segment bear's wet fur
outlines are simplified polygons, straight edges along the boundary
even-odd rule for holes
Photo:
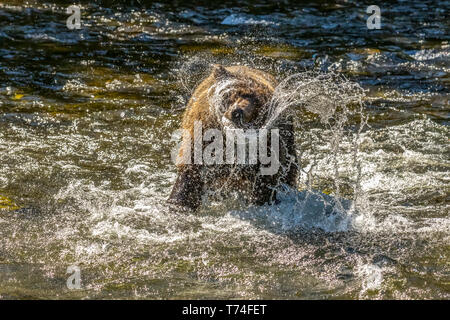
[[[218,189],[239,190],[253,204],[260,205],[276,201],[276,189],[283,184],[295,188],[296,184],[298,169],[294,135],[293,117],[283,113],[269,129],[279,129],[279,160],[280,166],[277,173],[270,175],[260,175],[260,164],[242,165],[221,164],[217,165],[195,164],[177,164],[178,176],[168,201],[178,206],[193,210],[197,209],[201,204],[203,195],[207,188]],[[203,133],[208,129],[215,129],[224,130],[221,121],[211,107],[209,97],[212,87],[216,86],[220,81],[237,80],[231,86],[231,90],[225,99],[226,109],[223,113],[224,118],[244,128],[260,129],[267,119],[269,102],[273,95],[277,82],[273,76],[265,72],[244,66],[234,66],[226,67],[219,65],[214,65],[211,73],[195,90],[189,101],[183,117],[182,128],[194,138],[194,122],[201,121]],[[183,138],[179,152],[179,157],[183,157],[184,150],[190,150],[192,160],[194,149],[192,139]],[[270,142],[267,147],[270,151]],[[225,134],[222,130],[224,137],[225,142]]]

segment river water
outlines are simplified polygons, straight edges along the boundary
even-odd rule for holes
[[[381,30],[369,30],[366,25],[368,3],[352,1],[322,2],[222,2],[202,1],[194,4],[106,1],[81,3],[81,29],[68,30],[66,5],[63,1],[50,2],[9,0],[0,2],[0,298],[52,298],[201,299],[205,298],[326,299],[450,299],[450,246],[449,185],[450,180],[449,77],[450,64],[449,1],[399,1],[381,5]],[[315,113],[314,104],[294,107],[298,120],[296,132],[300,162],[299,188],[282,194],[278,205],[246,208],[234,198],[207,202],[198,213],[189,214],[168,210],[165,202],[177,175],[170,157],[172,132],[179,127],[184,107],[189,95],[213,63],[250,65],[272,73],[280,81],[293,74],[310,71],[341,75],[365,93],[358,97],[361,109],[336,110],[334,121],[345,115],[345,124],[321,120],[322,111]],[[67,287],[69,266],[79,267],[81,282],[79,290]],[[335,87],[322,83],[323,92]]]

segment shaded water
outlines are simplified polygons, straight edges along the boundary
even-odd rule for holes
[[[248,1],[246,6],[230,1],[214,7],[206,1],[195,5],[158,3],[129,5],[106,1],[82,5],[82,30],[67,30],[64,2],[6,1],[0,2],[0,298],[368,298],[425,299],[450,297],[449,138],[449,1],[401,1],[381,6],[382,30],[366,30],[366,9],[371,3],[354,2],[281,4]],[[297,107],[298,127],[296,132],[302,172],[299,178],[299,191],[283,194],[279,205],[245,209],[232,201],[213,202],[194,215],[168,211],[165,202],[176,176],[170,157],[172,132],[179,127],[184,106],[195,85],[207,74],[211,63],[244,64],[264,69],[282,80],[295,73],[316,70],[342,74],[366,90],[362,114],[351,107],[345,127],[337,127],[335,121],[342,113],[325,122],[308,106]],[[81,268],[82,290],[68,290],[66,269],[73,264]],[[367,119],[367,126],[361,129],[361,119]]]

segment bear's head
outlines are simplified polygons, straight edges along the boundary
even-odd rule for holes
[[[216,81],[214,87],[213,99],[211,103],[216,110],[217,115],[223,126],[235,128],[252,129],[260,128],[266,119],[267,111],[267,105],[271,98],[273,93],[266,85],[251,75],[241,70],[237,72],[230,68],[227,69],[220,65],[215,65],[212,74]]]

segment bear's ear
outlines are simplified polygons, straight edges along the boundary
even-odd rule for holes
[[[213,69],[212,73],[214,77],[214,78],[218,79],[219,78],[223,78],[230,77],[232,74],[221,65],[219,64],[215,64],[214,66],[213,64]]]

